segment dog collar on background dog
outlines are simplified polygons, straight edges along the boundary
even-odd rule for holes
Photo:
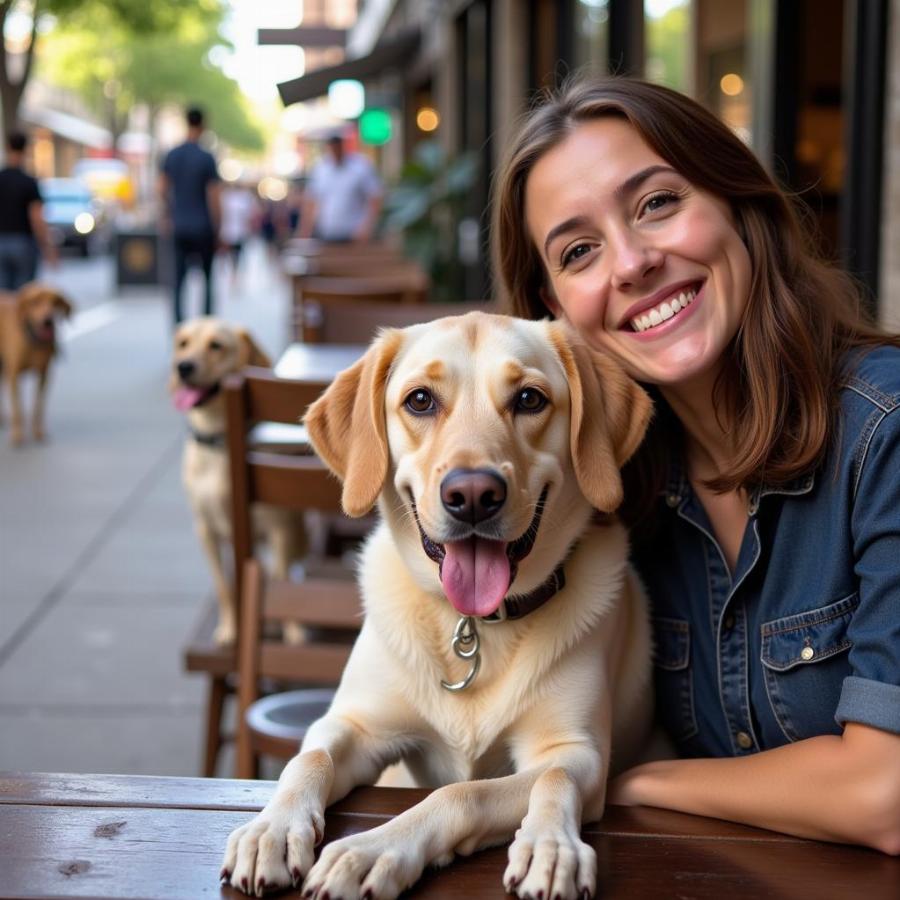
[[[511,596],[504,599],[497,611],[486,617],[481,617],[480,621],[486,624],[495,624],[509,620],[520,619],[539,608],[565,586],[564,566],[560,564],[542,584],[526,595]],[[476,626],[476,617],[461,616],[456,625],[451,642],[451,649],[459,659],[472,662],[470,670],[460,681],[453,683],[441,679],[441,686],[452,693],[462,691],[472,683],[480,670],[480,641]]]
[[[224,449],[226,445],[226,438],[225,433],[211,434],[206,434],[194,431],[192,428],[190,432],[192,439],[199,444],[213,448]]]

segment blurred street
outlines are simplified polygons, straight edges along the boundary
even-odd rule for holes
[[[181,650],[205,599],[212,594],[210,578],[195,535],[180,480],[180,458],[186,431],[183,419],[170,405],[167,386],[171,331],[170,297],[164,288],[116,289],[113,259],[103,256],[84,259],[64,258],[58,269],[42,272],[41,278],[59,286],[77,307],[51,374],[47,412],[48,442],[10,449],[6,428],[0,432],[0,770],[199,775],[205,679],[182,673]],[[218,314],[246,325],[275,359],[287,343],[288,286],[270,262],[262,243],[250,243],[237,284],[216,264]],[[187,284],[188,312],[199,309],[200,283],[191,272]],[[231,774],[227,755],[220,774]],[[24,395],[30,400],[32,384],[28,381]]]

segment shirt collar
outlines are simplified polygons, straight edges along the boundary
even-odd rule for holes
[[[811,491],[815,482],[815,472],[809,472],[781,485],[758,485],[751,491],[748,507],[750,515],[755,515],[758,510],[761,499],[769,495],[802,495]],[[674,457],[669,460],[666,484],[660,493],[669,507],[673,509],[678,508],[686,497],[690,494],[690,486],[680,458]]]

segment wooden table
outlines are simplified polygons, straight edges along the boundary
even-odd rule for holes
[[[244,896],[219,884],[218,875],[227,834],[261,808],[274,790],[273,782],[90,775],[0,774],[0,898],[77,897],[108,898],[165,898],[169,900]],[[584,838],[597,850],[599,862],[598,896],[605,898],[707,898],[711,900],[755,898],[896,900],[900,894],[900,860],[859,848],[805,841],[728,823],[658,810],[610,807],[602,823],[585,827]],[[507,896],[500,882],[506,859],[506,848],[494,848],[457,861],[441,871],[429,871],[406,896],[423,900],[501,900]],[[326,820],[326,841],[371,828],[420,800],[425,791],[363,788],[329,810]],[[301,897],[299,890],[277,896]]]

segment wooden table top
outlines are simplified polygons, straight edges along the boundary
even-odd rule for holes
[[[315,344],[302,342],[289,344],[273,369],[276,376],[289,379],[319,381],[329,383],[341,371],[353,365],[364,353],[367,347],[361,344]]]
[[[272,782],[211,779],[100,775],[0,774],[0,898],[92,897],[97,898],[164,898],[170,900],[244,896],[217,881],[227,835],[261,808],[275,790]],[[605,898],[707,898],[711,900],[755,898],[896,900],[900,894],[900,859],[859,848],[806,841],[725,822],[658,810],[610,807],[601,823],[585,826],[583,835],[599,854],[598,896]],[[420,900],[500,900],[507,897],[500,882],[506,861],[506,848],[493,848],[456,861],[443,870],[429,871],[406,896]],[[326,841],[373,827],[418,802],[426,791],[364,787],[327,811]],[[277,896],[301,897],[299,890]]]

